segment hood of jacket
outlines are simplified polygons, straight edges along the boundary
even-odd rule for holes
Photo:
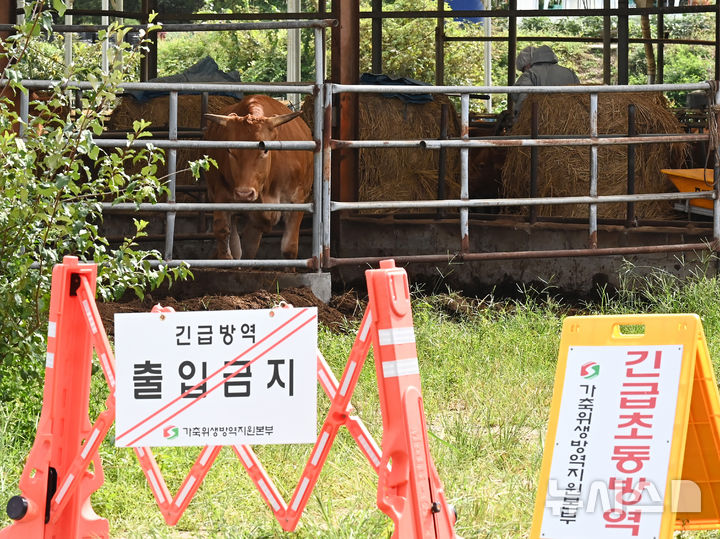
[[[558,63],[558,58],[550,47],[546,45],[543,45],[538,47],[528,46],[521,50],[517,57],[516,64],[517,71],[524,71],[524,69],[537,63]]]

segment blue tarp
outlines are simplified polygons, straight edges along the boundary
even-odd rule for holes
[[[363,73],[359,79],[360,84],[385,85],[416,85],[427,86],[427,84],[413,79],[403,77],[399,78],[392,78],[384,74],[379,74]],[[398,98],[409,103],[425,103],[432,102],[433,98],[432,94],[415,94],[394,93],[390,94],[381,94],[388,97]]]
[[[228,73],[220,70],[215,62],[211,57],[207,56],[181,73],[174,75],[152,79],[148,82],[176,82],[180,83],[191,82],[224,83],[222,82],[241,83],[240,76],[236,70]],[[127,94],[133,96],[137,101],[142,103],[159,96],[168,95],[170,92],[156,91],[143,91],[138,90],[125,92]],[[213,95],[224,95],[241,99],[243,96],[242,92],[213,92]],[[197,94],[201,92],[179,92],[182,94]]]
[[[483,0],[447,0],[450,7],[454,10],[484,10],[484,5]],[[480,17],[455,17],[454,20],[459,22],[484,23],[484,18]]]

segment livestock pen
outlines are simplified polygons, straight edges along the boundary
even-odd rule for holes
[[[639,87],[565,87],[561,92],[590,94],[590,136],[544,137],[469,137],[469,95],[482,92],[514,93],[516,87],[435,87],[351,86],[326,83],[316,85],[325,98],[315,100],[315,118],[332,118],[332,96],[343,92],[460,94],[462,136],[455,139],[357,140],[334,140],[319,120],[315,122],[315,143],[278,141],[264,143],[268,150],[302,149],[315,151],[315,176],[313,202],[300,205],[236,204],[215,205],[207,202],[176,202],[173,196],[166,202],[155,204],[104,204],[107,215],[140,211],[166,216],[164,220],[153,219],[154,229],[163,235],[165,264],[187,263],[194,268],[306,268],[314,273],[352,266],[360,267],[391,255],[401,263],[439,265],[506,260],[552,259],[572,257],[622,257],[713,250],[720,233],[715,190],[684,192],[629,193],[603,196],[598,194],[598,150],[602,147],[713,141],[710,133],[658,134],[598,136],[596,125],[599,93],[709,89],[709,83]],[[431,151],[447,148],[460,149],[460,198],[456,199],[343,202],[332,199],[329,173],[334,148],[415,148]],[[561,197],[531,196],[532,178],[528,182],[528,196],[517,198],[469,198],[468,152],[474,148],[514,147],[539,148],[551,146],[588,147],[589,184],[587,194]],[[209,260],[209,235],[206,220],[188,219],[180,233],[196,241],[176,241],[176,216],[200,212],[205,214],[219,208],[238,211],[300,210],[312,215],[311,245],[297,261],[267,258],[256,260]],[[179,148],[258,147],[258,143],[181,140],[177,138],[177,94],[184,91],[294,92],[311,93],[314,86],[239,85],[135,83],[124,85],[128,89],[162,89],[170,92],[169,129],[167,138],[152,138],[154,146],[167,149],[170,192],[175,194],[176,153]],[[714,208],[712,222],[684,218],[646,223],[615,219],[604,223],[596,214],[601,204],[635,204],[648,201],[679,202],[695,199],[711,200]],[[526,217],[482,213],[488,209],[586,204],[590,214],[584,226],[577,220]],[[516,244],[504,232],[520,230],[546,244],[556,238],[550,248],[508,249],[507,244]],[[421,210],[428,214],[358,214],[364,210]],[[99,146],[110,147],[128,144],[124,139],[100,139]],[[536,94],[559,90],[539,87],[523,90]],[[43,88],[49,83],[25,81],[28,88]],[[577,239],[579,228],[585,228],[585,246]],[[531,152],[531,168],[535,168],[537,156]],[[342,214],[343,218],[333,221],[332,214]],[[144,146],[146,141],[134,141],[134,146]],[[333,238],[338,232],[342,238],[335,244]],[[439,217],[436,209],[448,210]],[[89,83],[76,83],[80,90]],[[394,230],[388,239],[387,228]],[[556,245],[572,245],[561,249]],[[193,236],[187,227],[194,227]]]
[[[645,145],[706,144],[715,164],[718,153],[715,122],[702,133],[633,133],[631,125],[626,134],[600,134],[597,122],[602,109],[599,96],[639,92],[702,91],[711,95],[708,117],[719,99],[714,84],[706,82],[676,85],[540,87],[522,88],[524,94],[588,94],[589,102],[588,124],[582,133],[567,135],[542,134],[471,137],[470,97],[477,95],[511,95],[520,91],[513,86],[395,86],[338,84],[325,81],[324,29],[336,24],[334,19],[254,23],[202,24],[204,30],[283,28],[312,28],[315,34],[315,82],[288,84],[125,83],[124,89],[168,92],[168,129],[150,139],[155,147],[167,149],[169,200],[156,204],[104,204],[105,224],[110,237],[123,238],[123,220],[133,215],[153,215],[147,240],[163,252],[165,265],[187,264],[194,269],[254,268],[262,270],[292,268],[306,270],[303,275],[329,279],[331,274],[346,285],[360,282],[364,267],[388,256],[409,265],[414,280],[446,279],[451,285],[471,290],[481,285],[549,280],[561,287],[576,290],[611,281],[624,258],[684,273],[690,268],[678,263],[676,255],[685,253],[689,263],[703,258],[703,253],[715,252],[720,238],[716,180],[713,189],[695,192],[636,192],[629,172],[627,193],[603,195],[598,153],[605,147],[627,147],[627,161],[633,160],[633,148]],[[186,203],[177,199],[177,152],[184,149],[201,150],[212,147],[259,148],[257,143],[186,140],[178,133],[178,96],[187,93],[229,92],[245,93],[313,95],[313,142],[278,141],[259,143],[269,151],[308,150],[315,152],[313,202],[297,205],[239,204],[215,205],[202,201],[203,186],[189,186],[200,200]],[[459,155],[458,198],[346,201],[332,188],[345,179],[333,174],[333,165],[344,152],[375,148],[381,152],[405,148],[428,152],[456,151]],[[460,105],[458,137],[414,137],[412,131],[394,139],[357,140],[334,133],[331,126],[344,96],[360,94],[399,94],[447,95]],[[256,260],[210,260],[208,213],[218,209],[239,211],[296,210],[309,214],[299,259],[292,261],[262,256]],[[529,176],[518,181],[527,183],[527,196],[471,198],[471,181],[483,183],[484,177],[471,177],[469,152],[485,148],[529,148]],[[550,147],[587,148],[587,191],[571,196],[537,196],[537,170],[544,165],[537,150]],[[669,206],[698,198],[712,201],[712,218],[676,211],[671,218],[647,219],[632,214],[636,205],[653,201]],[[538,216],[536,207],[586,205],[587,219]],[[627,204],[628,215],[610,219],[598,217],[599,206]],[[98,139],[100,147],[126,146],[127,140],[111,136]],[[50,88],[53,81],[22,81],[28,89]],[[166,24],[163,31],[185,31],[194,25]],[[80,81],[66,85],[80,92],[91,88],[92,84]],[[506,213],[506,208],[530,208],[527,212]],[[23,97],[20,113],[27,115],[28,99]],[[134,141],[133,145],[144,146],[147,141]],[[59,30],[75,31],[72,25]]]

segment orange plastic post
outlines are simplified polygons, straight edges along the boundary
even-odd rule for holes
[[[43,404],[36,438],[25,465],[19,484],[21,495],[12,497],[7,506],[8,515],[15,521],[0,532],[0,539],[54,538],[59,539],[109,536],[109,523],[95,514],[90,503],[90,495],[102,485],[104,478],[101,463],[96,453],[90,456],[94,471],[84,469],[78,477],[70,477],[69,471],[80,450],[83,440],[90,438],[91,428],[88,413],[92,352],[92,336],[88,326],[87,305],[81,304],[78,293],[85,279],[94,294],[97,269],[94,264],[79,264],[77,257],[65,257],[62,263],[53,268]],[[53,514],[53,502],[67,496],[60,514]],[[64,485],[76,484],[72,490],[63,489]]]
[[[383,425],[382,456],[379,471],[377,506],[391,517],[395,525],[393,538],[454,538],[455,515],[445,499],[443,487],[429,453],[427,434],[407,276],[404,269],[396,268],[393,260],[380,261],[380,269],[366,271],[369,299],[369,310],[375,317],[376,330],[372,334]]]

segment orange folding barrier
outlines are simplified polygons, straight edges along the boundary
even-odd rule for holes
[[[284,530],[295,530],[341,425],[346,427],[378,476],[377,505],[395,522],[394,538],[454,538],[455,514],[445,497],[443,487],[429,453],[407,276],[392,260],[381,261],[380,269],[367,271],[369,302],[340,381],[336,379],[318,350],[317,378],[332,404],[288,505],[252,450],[248,445],[233,445],[233,450]],[[76,257],[67,257],[53,271],[45,387],[38,433],[19,482],[21,494],[8,502],[7,513],[15,521],[0,532],[0,539],[35,538],[109,537],[108,522],[94,514],[88,497],[103,484],[102,466],[97,451],[115,418],[115,362],[94,299],[96,268],[94,264],[79,264]],[[134,448],[166,523],[176,525],[223,447],[203,447],[176,495],[171,495],[150,448]],[[378,446],[359,417],[355,416],[350,400],[372,343],[374,351],[383,424],[382,450]],[[87,418],[92,354],[94,348],[111,392],[105,409],[92,426]]]
[[[369,299],[369,311],[376,316],[373,337],[375,360],[383,422],[382,458],[379,475],[377,504],[379,508],[391,517],[395,524],[394,537],[407,538],[454,537],[453,525],[455,520],[445,499],[442,485],[429,453],[420,379],[407,276],[403,269],[395,267],[393,260],[380,262],[380,269],[366,271]]]
[[[35,440],[22,473],[19,484],[22,495],[11,498],[7,506],[8,514],[15,522],[0,532],[0,538],[43,538],[108,537],[108,521],[97,516],[90,505],[90,495],[102,485],[104,477],[97,450],[114,419],[114,392],[115,382],[113,357],[94,301],[96,270],[95,264],[79,264],[76,257],[65,257],[63,263],[53,269],[48,333],[43,406]],[[89,394],[93,345],[99,358],[111,391],[106,408],[91,427],[88,417]],[[94,472],[88,469],[92,462]]]

